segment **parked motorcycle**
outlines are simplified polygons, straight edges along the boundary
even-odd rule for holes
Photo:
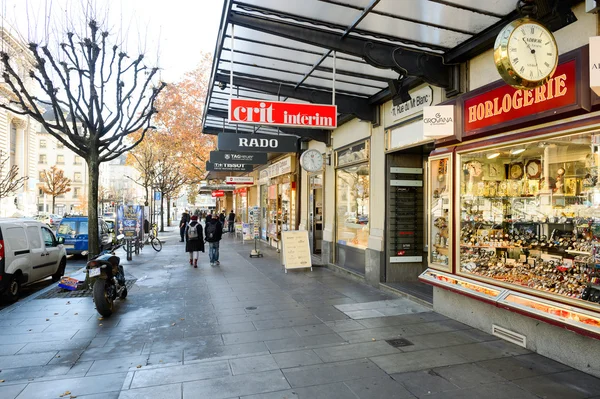
[[[124,269],[120,262],[120,258],[114,255],[114,251],[119,248],[122,244],[117,244],[110,249],[102,252],[97,256],[89,261],[86,266],[86,271],[88,274],[89,282],[92,286],[93,298],[98,312],[104,317],[108,317],[113,313],[114,305],[114,300],[118,298],[125,299],[128,293],[126,285]],[[117,242],[122,242],[123,235],[117,236]]]

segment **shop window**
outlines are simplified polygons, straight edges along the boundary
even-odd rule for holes
[[[337,243],[364,249],[368,246],[369,226],[369,164],[359,165],[338,169],[336,173],[336,211]]]
[[[600,301],[600,272],[598,256],[600,252],[600,185],[599,176],[600,154],[598,145],[600,134],[580,134],[522,144],[467,153],[460,156],[459,191],[460,224],[459,229],[459,270],[462,274],[485,280],[491,280],[501,285],[537,293],[542,296],[565,300],[583,306],[598,308]]]

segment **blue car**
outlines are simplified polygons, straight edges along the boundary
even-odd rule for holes
[[[62,219],[57,231],[57,237],[62,237],[64,240],[64,244],[67,254],[81,255],[84,251],[88,251],[88,217],[66,217]],[[112,239],[109,227],[103,219],[99,218],[98,222],[99,226],[99,233],[100,251],[111,248],[112,243]]]

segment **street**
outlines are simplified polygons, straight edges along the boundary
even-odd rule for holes
[[[39,281],[27,286],[23,286],[21,290],[20,301],[29,296],[53,284],[51,277],[46,278],[46,279]],[[67,263],[65,273],[66,277],[76,272],[80,269],[85,266],[86,262],[86,257],[69,255],[67,259]],[[5,298],[0,298],[0,310],[1,310],[12,304],[3,299]]]

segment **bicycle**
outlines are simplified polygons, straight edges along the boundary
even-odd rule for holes
[[[162,243],[158,238],[158,227],[156,223],[153,223],[152,225],[148,236],[148,240],[155,251],[160,252],[162,249]]]

